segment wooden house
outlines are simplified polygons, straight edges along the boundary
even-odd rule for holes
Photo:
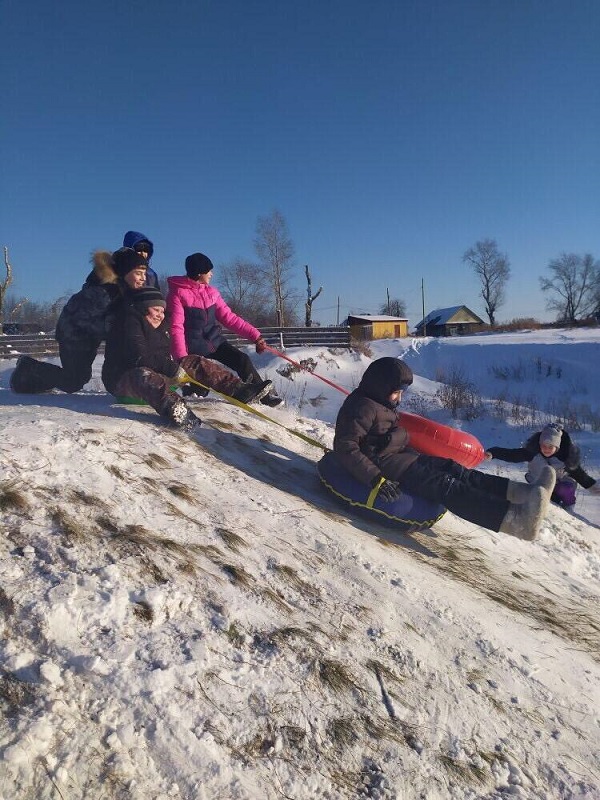
[[[481,331],[485,323],[481,318],[464,305],[447,308],[437,309],[429,313],[416,327],[415,331],[417,335],[424,335],[436,337],[449,336],[458,336]]]
[[[347,323],[350,328],[352,338],[359,340],[367,340],[389,338],[399,338],[408,336],[408,319],[386,315],[353,315],[348,316]]]

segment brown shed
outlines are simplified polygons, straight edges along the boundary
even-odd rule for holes
[[[347,323],[350,328],[352,337],[358,340],[367,340],[389,338],[399,338],[408,336],[408,319],[386,315],[349,315]]]

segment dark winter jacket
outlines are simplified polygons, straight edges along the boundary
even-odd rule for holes
[[[150,246],[148,254],[148,262],[152,258],[153,252],[153,242],[146,236],[142,233],[137,231],[127,231],[123,240],[123,247],[127,247],[135,249],[135,245],[142,241],[147,242]],[[146,286],[150,286],[156,288],[160,288],[157,274],[152,268],[148,267],[146,274]]]
[[[96,251],[92,258],[93,268],[81,290],[70,298],[64,307],[58,319],[55,337],[60,344],[75,349],[79,348],[86,349],[92,346],[97,347],[106,337],[106,319],[112,305],[118,300],[122,293],[122,284],[112,266],[111,254],[106,251]]]
[[[150,325],[141,313],[130,304],[124,303],[114,318],[106,343],[105,357],[102,372],[102,380],[108,392],[114,394],[117,383],[125,372],[138,367],[146,367],[169,378],[174,377],[178,369],[178,364],[170,356],[170,341],[166,319],[157,329]]]
[[[387,477],[398,479],[418,457],[418,453],[408,447],[408,435],[405,429],[399,426],[395,409],[389,402],[389,395],[407,382],[406,366],[402,361],[392,358],[382,358],[373,362],[365,372],[358,388],[347,397],[338,413],[333,448],[342,466],[363,484],[371,485],[385,473]],[[382,465],[393,455],[393,475]]]
[[[557,469],[559,479],[561,471],[570,477],[587,490],[597,482],[584,471],[581,465],[580,448],[572,441],[568,432],[563,430],[559,450],[552,456],[546,459],[540,451],[540,438],[541,432],[532,435],[525,443],[523,447],[514,449],[497,447],[488,448],[488,452],[495,458],[511,463],[532,462],[541,460]]]

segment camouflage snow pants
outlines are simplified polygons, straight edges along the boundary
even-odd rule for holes
[[[138,367],[124,373],[116,384],[114,392],[115,396],[125,396],[139,398],[145,401],[161,415],[168,415],[169,409],[176,403],[181,401],[179,395],[171,389],[174,379],[156,372],[146,367]],[[197,355],[189,355],[180,360],[180,365],[192,379],[196,380],[208,387],[230,396],[242,385],[242,381],[235,375],[222,367],[219,363]]]

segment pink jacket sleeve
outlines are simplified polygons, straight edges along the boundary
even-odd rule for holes
[[[184,330],[184,321],[185,317],[180,295],[177,291],[170,289],[167,298],[167,312],[170,318],[171,354],[174,359],[178,360],[188,354]]]
[[[260,331],[250,324],[234,313],[225,302],[219,292],[215,292],[215,314],[217,321],[229,330],[250,341],[255,342],[261,337]]]

